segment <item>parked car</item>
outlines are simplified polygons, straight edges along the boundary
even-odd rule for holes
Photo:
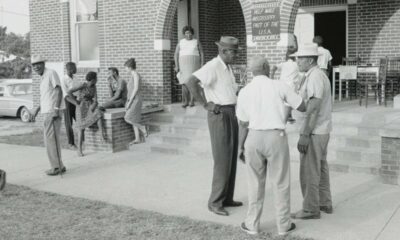
[[[0,116],[7,116],[18,117],[24,122],[29,122],[30,120],[31,113],[33,109],[32,86],[32,79],[8,79],[6,80],[0,81]]]

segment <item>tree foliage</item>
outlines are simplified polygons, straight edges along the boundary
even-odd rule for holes
[[[0,26],[0,50],[4,51],[8,55],[12,54],[18,57],[13,60],[5,62],[0,64],[0,78],[31,78],[30,53],[30,34],[28,33],[24,36],[13,33],[14,32],[7,33],[7,27]]]

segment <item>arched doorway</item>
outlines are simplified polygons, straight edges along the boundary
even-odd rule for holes
[[[215,43],[223,35],[229,35],[239,38],[240,45],[243,49],[240,53],[239,58],[235,65],[245,65],[247,61],[246,32],[246,25],[245,16],[242,9],[243,4],[248,4],[247,1],[237,0],[171,0],[166,13],[166,16],[162,30],[164,39],[170,39],[170,50],[163,52],[163,72],[168,72],[171,84],[171,102],[177,102],[181,101],[181,86],[176,84],[174,80],[176,77],[173,69],[174,65],[174,53],[177,43],[183,36],[181,27],[187,24],[192,26],[195,30],[195,37],[200,40],[203,47],[205,63],[217,55],[217,47]]]

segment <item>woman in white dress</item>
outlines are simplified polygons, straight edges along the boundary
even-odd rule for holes
[[[194,30],[191,26],[185,26],[182,30],[183,35],[186,37],[180,40],[176,47],[174,58],[175,62],[175,70],[179,75],[179,83],[182,87],[182,99],[183,103],[182,107],[186,108],[187,106],[194,107],[194,100],[188,89],[185,84],[194,71],[198,70],[202,66],[204,62],[204,56],[202,48],[200,42],[196,39],[193,38]]]

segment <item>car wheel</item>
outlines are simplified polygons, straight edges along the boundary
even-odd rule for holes
[[[22,107],[21,111],[20,109],[20,113],[19,115],[22,122],[29,122],[30,120],[30,115],[31,115],[29,111],[26,107]]]

